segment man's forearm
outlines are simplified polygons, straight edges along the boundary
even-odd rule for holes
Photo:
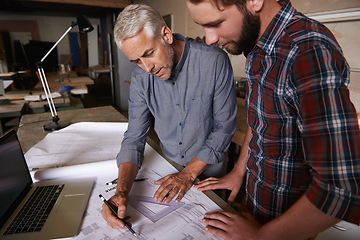
[[[190,162],[182,171],[185,173],[189,173],[191,175],[191,179],[194,181],[209,165],[210,164],[207,164],[195,157]]]
[[[129,162],[125,162],[121,164],[120,164],[118,168],[118,180],[117,185],[116,194],[123,193],[128,194],[130,191],[139,169],[139,167],[135,164]]]
[[[330,227],[340,221],[339,220],[327,215],[314,206],[307,198],[306,196],[302,196],[297,202],[282,215],[266,224],[262,227],[254,239],[278,240],[285,239],[308,239],[315,236],[319,233]]]

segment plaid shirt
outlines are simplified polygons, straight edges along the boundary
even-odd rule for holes
[[[249,90],[246,103],[248,107],[248,123],[252,131],[252,137],[249,142],[249,157],[247,163],[248,176],[247,183],[247,203],[255,218],[261,222],[266,222],[280,215],[294,204],[304,194],[319,209],[332,217],[359,224],[360,217],[360,134],[356,111],[349,98],[349,67],[336,40],[329,30],[319,23],[306,17],[294,9],[289,1],[280,1],[282,8],[270,24],[257,44],[247,57],[246,70],[249,86]]]

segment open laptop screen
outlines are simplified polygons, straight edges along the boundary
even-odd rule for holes
[[[7,219],[12,212],[17,206],[25,195],[28,190],[28,187],[32,184],[32,180],[28,170],[28,168],[23,155],[22,150],[16,135],[16,133],[14,130],[1,137],[0,142],[0,227],[4,224]]]

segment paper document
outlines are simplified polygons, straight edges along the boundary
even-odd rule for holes
[[[184,240],[221,239],[208,233],[204,230],[205,226],[201,221],[205,213],[218,211],[222,209],[204,194],[192,188],[187,192],[180,203],[158,204],[152,198],[158,187],[153,182],[169,174],[177,172],[176,169],[147,144],[145,148],[144,162],[136,178],[148,178],[144,181],[135,182],[130,193],[131,197],[126,214],[131,216],[130,224],[140,238],[135,238],[128,229],[112,229],[102,217],[101,212],[103,203],[97,195],[102,194],[106,199],[110,199],[114,193],[113,185],[105,185],[117,178],[117,168],[115,159],[105,160],[111,156],[103,157],[101,162],[81,163],[76,160],[75,153],[71,156],[70,151],[78,151],[91,152],[94,144],[99,148],[103,144],[107,145],[108,141],[103,136],[107,135],[109,128],[116,132],[121,126],[109,123],[95,124],[88,128],[91,124],[86,123],[73,126],[73,132],[63,129],[72,137],[61,136],[62,140],[70,141],[60,147],[69,146],[69,151],[59,151],[57,157],[51,156],[49,151],[41,150],[50,156],[49,160],[56,159],[55,163],[64,165],[63,167],[43,169],[33,172],[33,176],[39,179],[66,178],[75,172],[77,177],[91,175],[97,178],[88,206],[79,235],[73,239],[93,239],[102,240],[131,239],[150,239],[163,240],[174,239]],[[101,126],[104,132],[96,131],[99,136],[95,142],[84,144],[84,125],[89,133],[88,137],[93,137],[92,127],[98,130]],[[40,146],[48,145],[47,140],[53,140],[51,135],[35,146],[36,151],[41,152]],[[115,138],[116,143],[110,144],[106,147],[113,148],[117,144],[117,150],[120,146],[119,138]],[[73,166],[65,166],[69,163],[63,159],[67,159],[72,163],[76,162],[80,164]],[[36,164],[41,168],[40,161]],[[34,161],[32,155],[30,160]],[[31,148],[28,152],[33,152]],[[83,160],[83,157],[78,155]]]
[[[24,100],[27,101],[42,101],[47,99],[45,94],[41,94],[37,95],[30,95],[24,96]],[[62,97],[60,93],[58,92],[54,92],[49,95],[54,99],[55,98],[57,98]]]
[[[128,123],[107,123],[85,122],[72,124],[63,129],[50,133],[41,141],[32,147],[25,155],[28,165],[30,169],[37,168],[42,168],[66,166],[71,165],[115,159],[120,149],[122,139],[127,128]]]

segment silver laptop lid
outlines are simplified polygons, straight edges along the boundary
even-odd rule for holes
[[[12,131],[0,138],[0,211],[1,215],[0,236],[1,239],[32,239],[36,240],[49,239],[69,238],[74,236],[79,232],[83,215],[85,210],[94,184],[95,178],[72,179],[49,181],[42,181],[33,183],[19,142],[15,131]],[[40,231],[26,232],[21,231],[8,234],[6,231],[10,223],[36,188],[38,186],[48,186],[51,185],[60,185],[64,186],[45,222]],[[19,228],[23,229],[21,225],[15,225]]]
[[[16,134],[15,130],[13,130],[8,133],[0,138],[0,207],[0,229],[6,221],[22,200],[30,189],[32,181],[23,153]]]

